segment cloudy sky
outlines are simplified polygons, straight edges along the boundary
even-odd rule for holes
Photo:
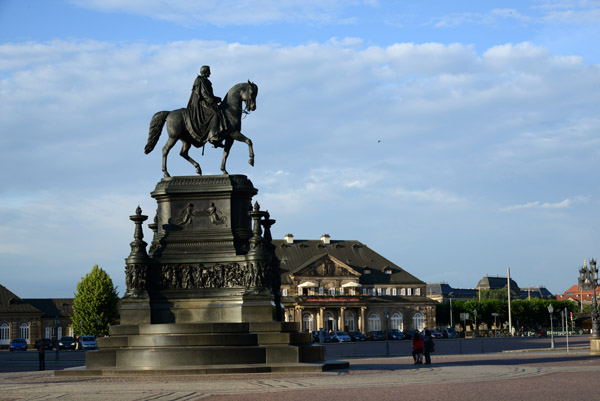
[[[222,97],[232,85],[250,79],[259,85],[257,109],[243,121],[243,132],[254,141],[256,166],[248,166],[246,144],[235,143],[228,162],[228,172],[248,175],[260,192],[256,198],[277,222],[273,234],[278,239],[291,232],[298,239],[316,239],[326,232],[334,239],[359,240],[427,282],[446,282],[455,287],[472,288],[483,275],[505,276],[507,267],[520,287],[543,285],[556,294],[574,284],[584,259],[600,256],[599,209],[600,101],[600,0],[461,1],[235,0],[204,1],[170,0],[0,0],[0,230],[1,284],[22,297],[70,297],[79,281],[96,263],[109,272],[122,295],[125,288],[123,270],[134,228],[128,217],[138,205],[151,216],[156,206],[149,194],[161,177],[160,152],[165,134],[152,154],[143,153],[152,114],[185,106],[201,64],[211,65],[214,93]],[[191,150],[206,174],[219,174],[220,149]],[[173,150],[169,159],[171,175],[194,175],[194,169]]]

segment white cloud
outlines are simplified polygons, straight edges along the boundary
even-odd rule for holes
[[[500,209],[501,212],[509,212],[517,210],[528,209],[563,209],[571,207],[575,200],[569,199],[564,199],[563,201],[555,203],[535,201],[523,204],[517,205],[513,205]]]
[[[81,7],[107,12],[124,12],[146,16],[167,21],[186,26],[206,23],[219,26],[230,25],[257,25],[276,22],[293,22],[306,21],[314,23],[330,23],[343,24],[352,23],[356,18],[343,16],[343,12],[346,7],[361,4],[371,7],[377,6],[377,2],[372,1],[310,0],[299,1],[289,0],[247,0],[243,1],[235,0],[209,0],[193,2],[185,0],[90,0],[71,0],[71,2]]]

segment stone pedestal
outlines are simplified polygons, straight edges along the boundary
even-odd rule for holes
[[[146,219],[139,207],[130,218],[136,225],[130,254],[126,261],[126,278],[127,290],[121,305],[121,326],[110,326],[110,337],[98,339],[100,350],[86,353],[87,374],[129,374],[160,370],[162,374],[185,371],[192,373],[289,370],[318,370],[347,367],[347,364],[335,365],[325,364],[325,347],[312,344],[311,333],[298,333],[298,324],[281,322],[279,295],[279,266],[271,241],[270,226],[276,222],[256,203],[252,204],[252,197],[258,192],[247,177],[240,175],[224,175],[163,178],[151,194],[157,202],[156,216],[149,226],[154,235],[147,253],[142,224]],[[317,363],[308,367],[302,363]]]
[[[591,337],[590,340],[590,355],[600,356],[600,337]]]

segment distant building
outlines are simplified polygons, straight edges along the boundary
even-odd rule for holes
[[[592,304],[594,294],[593,281],[592,275],[594,274],[594,269],[596,275],[598,274],[596,268],[596,261],[591,258],[589,269],[587,265],[587,261],[584,261],[584,266],[579,269],[579,273],[578,284],[570,286],[562,295],[557,295],[557,300],[568,300],[577,303],[582,310],[584,304]],[[596,286],[596,295],[600,294],[600,286]]]
[[[38,338],[44,337],[56,340],[62,336],[71,334],[72,299],[22,299],[0,284],[0,348],[7,348],[12,338],[25,338],[31,347]]]
[[[472,289],[454,288],[446,283],[437,283],[427,284],[427,296],[431,299],[441,303],[446,302],[450,299],[455,300],[469,300],[478,299],[481,290],[488,290],[507,289],[508,285],[507,277],[495,277],[485,276],[477,283],[476,287]],[[520,299],[539,298],[550,299],[555,298],[553,294],[543,286],[527,287],[527,289],[520,289],[517,283],[511,278],[511,299]]]
[[[360,331],[365,332],[385,329],[387,320],[388,328],[402,330],[417,329],[421,330],[426,327],[435,327],[435,303],[426,297],[426,283],[358,241],[331,240],[329,235],[323,235],[320,240],[295,240],[292,234],[287,234],[283,240],[273,240],[276,254],[280,261],[282,298],[285,310],[285,320],[299,322],[303,331],[330,330]]]

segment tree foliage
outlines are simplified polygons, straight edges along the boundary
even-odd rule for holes
[[[550,325],[550,315],[548,311],[548,306],[552,303],[554,310],[553,315],[554,319],[560,319],[560,313],[566,308],[568,312],[573,312],[575,317],[578,315],[578,306],[572,302],[534,298],[530,300],[524,299],[511,300],[511,304],[512,322],[515,327],[523,326],[524,328],[533,329],[539,326],[545,327]],[[500,299],[482,299],[482,301],[473,300],[465,301],[457,300],[453,301],[452,308],[453,321],[457,323],[461,322],[460,317],[460,313],[469,313],[469,319],[466,323],[469,325],[474,323],[475,309],[477,312],[477,324],[485,324],[492,328],[495,322],[498,327],[508,322],[508,300]],[[438,322],[445,322],[449,321],[449,303],[441,304],[438,313]],[[493,317],[492,313],[498,313],[497,317]]]
[[[109,275],[101,268],[95,265],[92,269],[77,285],[77,292],[74,297],[72,324],[75,335],[95,335],[99,336],[108,335],[108,329],[110,325],[115,323],[118,317],[118,294]]]

